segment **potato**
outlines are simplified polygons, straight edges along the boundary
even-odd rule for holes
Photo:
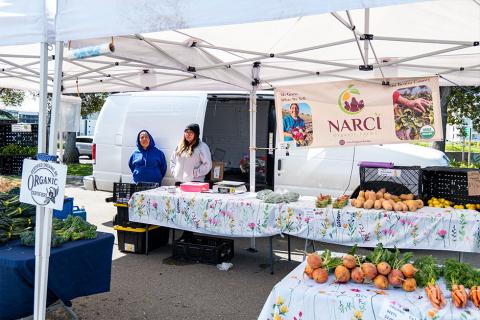
[[[416,212],[417,208],[417,201],[413,200],[407,200],[403,202],[408,206],[408,211],[415,212]]]
[[[384,194],[383,197],[385,200],[390,200],[391,198],[391,194],[387,192],[387,193]]]
[[[389,201],[387,200],[385,200],[382,202],[382,206],[384,210],[391,211],[393,210],[393,208]]]
[[[401,200],[412,200],[414,199],[414,195],[410,193],[411,194],[401,194],[400,197]]]
[[[374,191],[369,191],[369,193],[367,197],[366,195],[366,199],[369,200],[375,201],[376,199],[376,195]]]
[[[372,209],[374,204],[374,201],[370,199],[366,201],[365,202],[363,207],[366,209]]]
[[[377,209],[381,209],[382,207],[382,200],[375,200],[374,204],[374,208]]]
[[[393,209],[395,211],[402,211],[403,207],[399,202],[398,202],[394,204]]]
[[[403,202],[399,202],[399,203],[402,207],[401,211],[408,211],[408,206]]]
[[[365,196],[365,191],[361,190],[358,195],[357,198],[357,199],[360,198],[364,198]]]
[[[419,209],[424,207],[424,204],[422,200],[418,199],[417,201],[416,199],[417,204],[417,208],[419,208]]]
[[[358,197],[355,203],[355,207],[358,208],[363,208],[365,202],[366,202],[364,198],[358,199]]]
[[[379,200],[383,199],[383,197],[384,193],[380,191],[379,190],[376,194],[376,199]]]
[[[398,196],[394,195],[391,195],[391,199],[396,202],[402,201],[401,200]]]

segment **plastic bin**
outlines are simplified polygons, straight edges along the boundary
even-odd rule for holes
[[[61,210],[53,210],[53,215],[54,217],[62,220],[66,218],[67,218],[68,215],[72,215],[73,213],[73,204],[74,198],[69,197],[65,197],[67,198],[64,198],[64,202],[63,209]]]
[[[423,191],[422,196],[425,201],[433,197],[440,198],[444,198],[451,201],[455,204],[476,204],[480,203],[480,196],[468,196],[468,180],[467,173],[470,171],[479,171],[479,169],[443,167],[427,167],[422,170],[422,177]]]
[[[421,196],[422,186],[422,178],[421,167],[417,166],[395,166],[391,168],[367,167],[360,166],[360,184],[361,190],[372,190],[377,191],[382,188],[384,188],[390,193],[396,195],[412,193],[417,197]]]
[[[22,170],[23,166],[23,160],[27,158],[30,158],[30,156],[24,155],[1,155],[0,158],[0,173],[4,175],[21,175]]]
[[[115,206],[117,209],[117,213],[114,219],[114,225],[125,226],[130,222],[129,220],[128,205],[124,204],[115,204]]]
[[[75,218],[75,216],[79,216],[81,218],[86,221],[87,219],[86,209],[82,209],[77,206],[73,206],[73,209],[72,214]]]
[[[157,183],[141,183],[137,184],[125,183],[114,183],[113,188],[113,202],[120,204],[127,204],[131,197],[135,192],[157,188],[161,185]]]
[[[231,260],[234,256],[234,240],[230,239],[217,238],[198,235],[191,235],[191,236],[184,238],[183,237],[174,241],[173,248],[173,257],[176,259],[182,259],[200,262],[210,264],[216,264]]]
[[[146,247],[146,227],[139,227],[135,222],[124,226],[115,225],[113,229],[117,230],[118,245],[118,249],[123,252],[140,253],[145,253]],[[168,244],[169,236],[169,228],[157,226],[148,226],[148,250],[150,251],[164,245]]]

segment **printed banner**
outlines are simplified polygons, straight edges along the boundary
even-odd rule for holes
[[[433,141],[442,140],[442,131],[439,86],[437,77],[429,77],[400,82],[389,86],[358,81],[348,81],[280,87],[275,90],[276,111],[278,122],[278,142],[298,147],[327,147],[395,143],[415,141]]]

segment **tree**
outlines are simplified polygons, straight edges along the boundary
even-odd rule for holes
[[[6,88],[1,88],[0,91],[0,98],[5,105],[8,106],[19,106],[23,103],[25,96],[25,92],[21,90],[18,90]]]
[[[81,109],[81,113],[82,117],[99,111],[103,105],[108,94],[108,93],[83,93],[79,95],[82,100]],[[64,149],[65,151],[63,161],[68,164],[69,163],[79,163],[79,156],[78,151],[76,147],[76,132],[67,132],[66,136]]]
[[[81,93],[80,96],[82,100],[81,111],[82,118],[90,114],[98,112],[100,110],[109,94],[110,93]]]
[[[447,99],[447,103],[448,123],[452,125],[463,126],[465,118],[472,120],[472,125],[474,130],[480,133],[480,87],[452,87],[451,92]]]

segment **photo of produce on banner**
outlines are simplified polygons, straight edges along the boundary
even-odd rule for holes
[[[313,139],[313,135],[312,114],[310,105],[302,102],[300,103],[291,103],[283,105],[282,109],[283,129],[284,142],[295,142],[295,146],[308,146],[312,144]]]
[[[393,92],[393,97],[394,115],[396,136],[401,140],[409,140],[430,139],[435,135],[434,122],[434,115],[432,97],[432,91],[428,86],[422,85],[423,86],[418,86],[400,89]]]

